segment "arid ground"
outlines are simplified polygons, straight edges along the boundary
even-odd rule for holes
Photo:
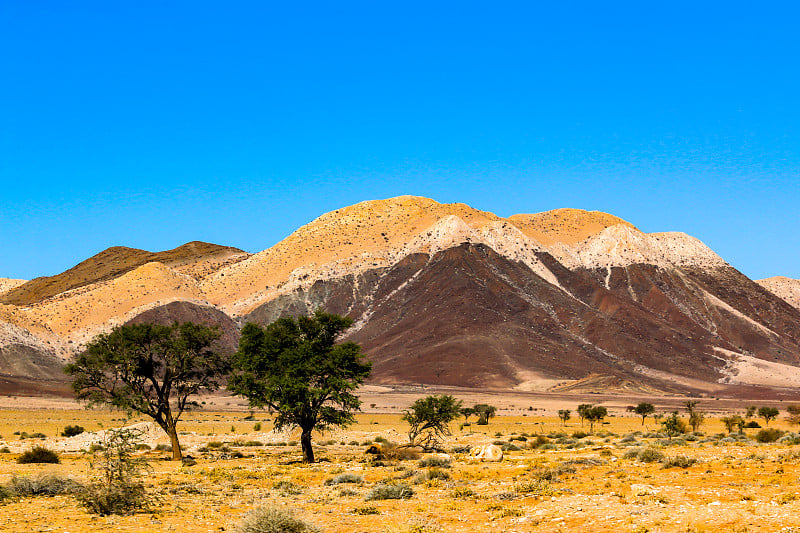
[[[399,419],[402,408],[433,390],[393,390],[374,388],[363,393],[364,411],[354,426],[315,436],[316,464],[301,464],[296,432],[273,432],[269,413],[254,411],[227,397],[205,398],[204,409],[186,414],[180,426],[182,445],[197,464],[188,467],[169,460],[170,454],[154,448],[169,441],[155,430],[143,436],[150,470],[145,480],[149,492],[159,498],[152,510],[128,516],[98,516],[88,513],[71,495],[10,497],[0,504],[0,530],[12,532],[165,531],[188,532],[234,531],[241,518],[254,507],[270,505],[294,509],[302,518],[328,532],[538,531],[545,532],[713,532],[800,531],[800,441],[782,415],[768,425],[788,433],[775,443],[756,442],[757,428],[728,435],[719,417],[731,412],[744,413],[747,401],[702,399],[697,407],[709,416],[698,432],[668,439],[651,417],[644,423],[623,408],[633,402],[649,400],[662,412],[681,408],[684,398],[619,398],[484,394],[456,392],[469,405],[482,401],[501,408],[487,426],[452,424],[452,436],[445,444],[453,459],[449,467],[428,468],[415,459],[374,461],[364,450],[377,438],[403,444],[407,425]],[[17,397],[0,401],[0,450],[0,484],[8,485],[13,477],[57,474],[84,483],[92,477],[89,448],[98,431],[148,421],[141,417],[127,418],[124,413],[84,409],[70,401]],[[575,406],[587,401],[608,406],[611,415],[588,436],[589,426],[576,419]],[[467,446],[495,442],[506,447],[502,463],[473,463],[465,452]],[[38,443],[60,452],[61,464],[17,464],[18,454]],[[382,482],[407,485],[414,493],[407,499],[367,500],[372,490]],[[87,432],[72,438],[56,437],[66,425],[82,425]],[[558,409],[572,409],[573,417],[564,427],[555,415]],[[339,474],[351,474],[356,483],[332,483]],[[23,433],[45,433],[46,439],[20,438]]]

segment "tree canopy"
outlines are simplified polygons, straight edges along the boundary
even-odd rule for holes
[[[434,395],[416,400],[404,414],[402,419],[410,424],[408,436],[410,445],[419,445],[427,449],[440,449],[441,439],[450,434],[449,424],[461,414],[462,402],[449,395]]]
[[[638,415],[642,417],[642,425],[644,425],[646,417],[655,413],[655,408],[651,403],[641,402],[634,408],[634,412]]]
[[[479,417],[477,423],[479,425],[488,425],[489,419],[495,416],[497,409],[496,407],[488,404],[476,404],[473,408],[474,412]]]
[[[333,426],[346,426],[355,420],[353,413],[360,409],[361,401],[351,392],[358,388],[371,371],[371,363],[363,358],[359,345],[352,342],[337,343],[337,338],[351,326],[352,319],[318,310],[311,316],[282,318],[264,327],[249,323],[243,327],[238,350],[233,359],[234,371],[229,380],[229,390],[246,397],[252,407],[267,407],[276,413],[274,423],[276,428],[299,426],[302,430],[301,441],[304,462],[314,462],[311,436],[314,429],[323,430]]]
[[[168,326],[149,324],[130,324],[117,327],[109,333],[97,336],[76,359],[65,367],[65,372],[74,378],[72,386],[77,398],[88,402],[89,406],[104,404],[131,412],[139,412],[152,418],[170,437],[174,459],[179,460],[182,456],[176,426],[183,412],[196,405],[192,397],[202,391],[213,391],[219,387],[221,378],[227,373],[228,365],[222,356],[212,349],[212,343],[222,335],[217,328],[187,322]]]

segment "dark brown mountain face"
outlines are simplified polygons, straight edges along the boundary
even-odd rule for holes
[[[126,324],[134,324],[151,323],[163,325],[170,325],[174,323],[192,322],[209,326],[217,326],[222,333],[222,337],[216,341],[215,348],[222,353],[230,355],[238,349],[239,329],[236,323],[226,314],[212,307],[199,305],[194,303],[183,301],[176,301],[146,311],[129,320]]]
[[[392,267],[372,270],[360,275],[324,281],[266,303],[243,319],[265,324],[281,316],[305,313],[317,307],[351,316],[357,322],[347,339],[360,343],[374,363],[373,380],[383,383],[417,383],[504,388],[522,386],[531,378],[580,379],[595,375],[615,376],[616,381],[668,391],[697,391],[700,383],[718,383],[724,363],[713,347],[795,365],[800,347],[794,339],[799,312],[732,269],[708,272],[670,269],[644,264],[607,269],[567,269],[544,251],[538,257],[555,275],[561,288],[542,279],[523,263],[512,261],[481,244],[463,244],[432,255],[413,253]],[[785,336],[779,339],[764,331],[778,328]],[[758,319],[751,319],[735,309],[750,309]]]

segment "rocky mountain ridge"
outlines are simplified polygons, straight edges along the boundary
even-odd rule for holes
[[[234,325],[250,320],[265,323],[283,315],[303,313],[318,307],[351,316],[356,322],[348,337],[361,343],[375,363],[374,380],[385,383],[435,383],[464,386],[545,390],[551,387],[579,387],[582,382],[634,383],[649,390],[711,392],[736,386],[788,386],[787,375],[800,375],[800,314],[789,282],[750,281],[697,239],[679,232],[647,234],[611,214],[568,209],[504,218],[460,204],[441,204],[425,198],[408,196],[361,203],[322,215],[270,248],[251,256],[238,249],[194,242],[167,252],[154,253],[120,247],[106,250],[62,274],[23,283],[0,280],[0,346],[27,346],[49,357],[66,358],[96,334],[143,315],[152,320],[198,319],[223,325],[229,347],[235,345]],[[51,358],[39,359],[40,372],[28,368],[24,376],[35,380],[52,371]],[[0,375],[4,367],[17,368],[0,359]]]

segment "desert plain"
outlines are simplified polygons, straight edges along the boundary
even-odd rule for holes
[[[168,531],[189,532],[234,531],[247,512],[264,505],[288,509],[325,532],[639,532],[753,532],[800,531],[800,439],[785,419],[785,411],[767,426],[786,432],[774,443],[757,442],[758,428],[728,433],[720,418],[732,413],[743,414],[750,401],[735,399],[700,398],[697,408],[707,415],[698,431],[669,438],[651,416],[644,422],[625,406],[650,400],[661,414],[677,410],[685,421],[685,397],[639,397],[487,392],[452,389],[372,387],[362,390],[363,411],[352,426],[314,435],[316,464],[302,464],[297,431],[273,431],[270,413],[249,409],[241,400],[224,396],[205,397],[200,409],[185,414],[179,428],[183,450],[197,462],[191,466],[169,460],[172,454],[155,448],[170,441],[145,418],[105,409],[88,410],[66,398],[5,397],[0,406],[0,484],[8,485],[14,477],[35,479],[51,474],[84,483],[93,478],[97,454],[89,451],[105,429],[134,425],[146,429],[139,454],[148,464],[144,483],[155,501],[150,510],[125,516],[100,516],[89,512],[71,495],[11,497],[0,503],[0,530],[12,532]],[[444,445],[452,459],[449,464],[432,466],[425,456],[379,459],[364,453],[372,442],[405,444],[407,427],[401,413],[414,399],[438,392],[453,394],[467,405],[482,402],[498,406],[497,416],[484,426],[456,421]],[[577,403],[592,403],[608,406],[609,416],[592,430],[575,417]],[[18,455],[37,444],[59,452],[60,464],[17,464]],[[471,461],[467,451],[472,445],[496,443],[505,449],[502,463]],[[373,499],[375,488],[387,484],[408,487],[402,499]],[[66,425],[84,426],[84,434],[69,438],[58,436]],[[557,409],[572,409],[572,418],[562,425]],[[754,404],[781,407],[789,402],[758,401]],[[44,433],[44,438],[21,438],[22,434]]]

